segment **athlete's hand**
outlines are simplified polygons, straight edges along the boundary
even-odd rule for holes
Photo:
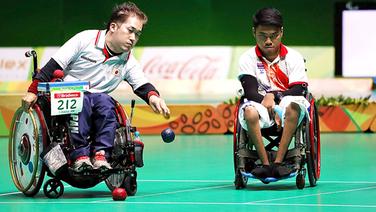
[[[149,104],[151,108],[152,108],[155,113],[163,114],[164,117],[168,119],[170,116],[170,111],[165,102],[163,99],[155,95],[151,95],[149,99]]]
[[[278,132],[281,131],[282,127],[282,115],[283,117],[282,113],[283,113],[282,109],[279,105],[275,105],[273,109],[273,110],[275,114],[275,115],[274,119],[277,126],[277,130]]]
[[[264,97],[261,103],[263,106],[267,108],[269,115],[270,118],[274,117],[274,110],[273,110],[275,103],[274,98],[274,94],[270,93],[267,93]]]
[[[280,132],[282,128],[282,122],[281,117],[277,114],[279,113],[275,113],[275,118],[274,119],[277,126],[277,132]]]
[[[25,112],[28,112],[31,106],[35,103],[37,99],[37,95],[33,93],[29,92],[22,98],[22,107]]]

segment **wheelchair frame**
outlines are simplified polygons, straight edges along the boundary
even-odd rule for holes
[[[133,139],[137,128],[131,126],[131,122],[121,105],[116,101],[115,107],[117,119],[119,125],[116,131],[116,135],[114,143],[114,150],[117,150],[119,154],[114,159],[111,164],[115,171],[104,174],[102,172],[99,178],[93,180],[79,181],[83,176],[78,176],[76,181],[71,179],[73,175],[54,176],[49,169],[44,163],[40,156],[43,151],[53,142],[63,146],[63,151],[65,156],[70,147],[68,119],[69,115],[50,116],[49,98],[42,94],[29,112],[24,112],[22,107],[18,108],[15,113],[11,124],[8,149],[8,156],[11,175],[16,188],[26,196],[33,196],[37,194],[42,186],[46,172],[51,178],[44,183],[43,190],[45,195],[50,198],[58,198],[64,193],[64,187],[61,181],[65,181],[75,187],[82,188],[87,188],[92,187],[104,180],[107,186],[111,191],[118,187],[124,188],[129,196],[135,195],[137,191],[137,174],[136,167],[142,167],[144,163],[137,163],[137,157],[142,161],[142,154],[136,154],[135,148],[136,144]],[[32,56],[34,68],[33,79],[38,71],[37,54],[34,49],[25,53],[26,58]],[[132,99],[131,108],[133,113],[135,101]]]
[[[96,176],[73,175],[68,169],[64,170],[65,174],[58,176],[54,176],[44,163],[40,156],[43,151],[53,142],[57,143],[62,147],[65,157],[70,150],[71,144],[69,138],[69,115],[49,116],[49,109],[40,110],[49,102],[41,96],[30,112],[26,113],[20,107],[16,112],[13,118],[9,142],[9,162],[12,179],[17,189],[24,193],[25,196],[33,196],[38,193],[42,185],[44,178],[46,172],[51,178],[44,183],[43,190],[45,195],[50,198],[58,198],[64,193],[64,187],[61,181],[64,181],[73,186],[79,188],[87,188],[92,187],[104,180],[107,186],[111,191],[118,187],[124,188],[129,196],[135,195],[137,191],[137,177],[135,151],[135,146],[133,139],[136,128],[131,126],[128,117],[120,104],[116,101],[115,108],[119,125],[116,132],[116,136],[114,146],[114,151],[121,152],[114,157],[112,154],[112,165],[115,171],[104,173],[96,173]],[[132,109],[134,106],[134,101],[132,101]]]
[[[294,136],[295,148],[299,148],[301,158],[300,167],[297,171],[296,180],[296,185],[298,189],[303,189],[305,186],[306,169],[308,172],[308,177],[311,187],[315,186],[320,177],[321,164],[320,137],[319,119],[317,107],[315,103],[315,100],[311,93],[307,93],[305,96],[310,104],[309,117],[310,115],[310,122],[305,118],[301,124],[298,127]],[[234,121],[233,150],[235,178],[234,183],[236,189],[242,189],[246,187],[248,181],[248,177],[243,175],[239,166],[239,162],[240,158],[239,151],[241,143],[241,139],[248,139],[244,129],[240,125],[238,118],[239,107],[243,98],[241,98],[236,105]],[[273,138],[273,137],[262,132],[262,137],[271,142],[265,147],[268,152],[275,146],[278,146],[280,135]],[[270,182],[262,181],[262,182],[266,184]],[[306,164],[308,168],[304,168]]]

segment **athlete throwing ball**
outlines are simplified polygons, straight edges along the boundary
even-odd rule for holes
[[[147,21],[147,17],[132,1],[115,6],[105,30],[86,30],[77,34],[65,43],[52,57],[49,61],[34,78],[26,94],[23,98],[23,105],[26,112],[37,99],[37,88],[38,82],[47,82],[52,80],[54,71],[58,69],[64,71],[64,81],[90,81],[90,90],[84,94],[83,110],[71,121],[78,123],[78,130],[71,131],[71,141],[74,146],[74,150],[70,156],[71,160],[74,161],[72,169],[77,172],[93,169],[107,170],[112,168],[107,161],[113,147],[117,122],[115,114],[115,101],[107,94],[116,89],[119,84],[124,81],[130,84],[136,94],[151,106],[154,112],[162,114],[166,117],[170,116],[170,111],[154,86],[146,79],[140,66],[134,57],[131,51],[141,36],[142,30]],[[90,145],[88,138],[90,132],[95,132],[94,141]]]

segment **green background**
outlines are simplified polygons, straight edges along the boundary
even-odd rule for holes
[[[267,6],[273,6],[279,9],[283,14],[285,23],[285,32],[284,43],[288,45],[313,46],[334,46],[334,16],[335,0],[248,0],[191,0],[187,1],[175,0],[133,0],[148,15],[149,21],[139,42],[138,46],[217,45],[250,45],[254,43],[251,33],[251,17],[257,9]],[[115,4],[124,1],[94,0],[14,0],[12,1],[3,1],[0,10],[1,32],[0,46],[59,46],[76,33],[82,30],[104,28],[107,21]]]

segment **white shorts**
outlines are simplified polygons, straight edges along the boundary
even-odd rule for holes
[[[259,103],[245,99],[244,103],[240,106],[239,111],[238,118],[239,122],[243,129],[248,130],[246,121],[244,119],[244,109],[249,106],[253,106],[258,111],[260,118],[259,120],[260,128],[268,128],[274,125],[275,123],[274,118],[270,118],[266,107]],[[305,116],[309,119],[309,113],[308,111],[310,107],[310,103],[302,96],[284,96],[279,104],[279,106],[282,110],[282,118],[281,116],[282,124],[282,128],[284,125],[284,120],[285,116],[286,108],[291,102],[293,102],[299,105],[301,113],[300,113],[298,121],[298,125],[299,125]]]

